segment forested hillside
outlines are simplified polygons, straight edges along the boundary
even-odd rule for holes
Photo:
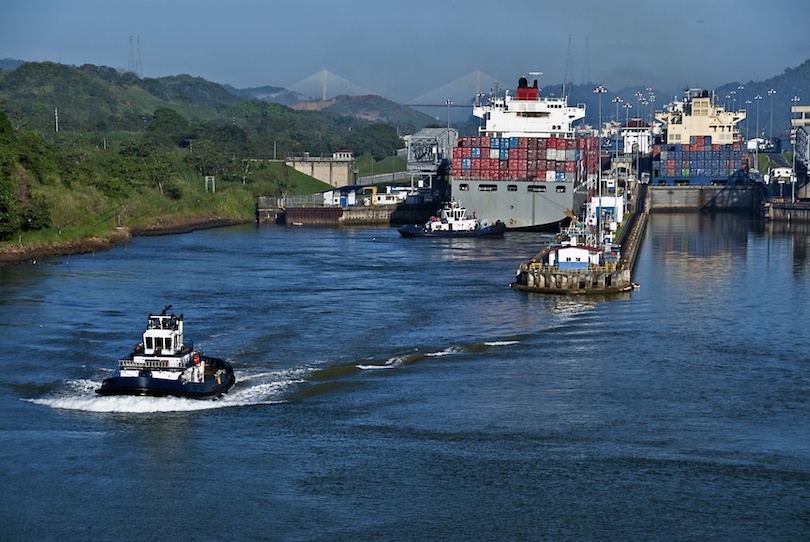
[[[158,79],[144,79],[109,68],[86,65],[77,68],[48,62],[24,64],[13,70],[0,72],[0,240],[49,239],[59,236],[101,235],[110,228],[148,223],[166,215],[210,213],[244,219],[253,215],[256,196],[312,193],[329,187],[284,167],[273,159],[304,154],[330,156],[335,151],[348,148],[358,156],[390,157],[403,143],[393,126],[331,112],[297,111],[283,105],[235,95],[218,84],[185,75]],[[202,178],[213,174],[217,180],[217,195],[205,193]]]

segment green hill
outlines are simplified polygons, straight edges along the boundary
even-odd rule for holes
[[[76,67],[46,62],[22,64],[12,70],[0,71],[0,241],[50,240],[105,235],[114,227],[142,228],[171,217],[214,216],[236,221],[253,220],[257,196],[310,194],[330,188],[326,185],[286,167],[272,159],[308,153],[317,156],[348,148],[358,156],[387,157],[403,145],[395,126],[329,111],[298,111],[283,105],[234,94],[219,84],[186,75],[145,80],[107,67],[87,65]],[[217,194],[206,193],[202,178],[209,175],[217,177]]]

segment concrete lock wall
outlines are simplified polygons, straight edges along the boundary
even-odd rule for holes
[[[287,167],[291,167],[298,171],[330,185],[336,188],[355,184],[355,164],[354,160],[309,159],[301,159],[285,160]]]
[[[712,209],[723,210],[750,210],[753,206],[754,191],[748,187],[735,187],[706,186],[702,187],[654,187],[650,192],[652,210],[676,210],[695,209],[706,210]]]

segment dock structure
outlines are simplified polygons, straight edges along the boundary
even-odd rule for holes
[[[638,254],[649,210],[648,185],[640,185],[634,210],[625,222],[617,240],[621,248],[620,254],[615,255],[614,261],[597,265],[589,264],[583,268],[575,269],[562,268],[557,262],[552,263],[551,252],[562,243],[568,241],[568,235],[563,231],[552,243],[528,262],[520,266],[517,272],[516,280],[512,285],[514,289],[522,291],[556,294],[602,294],[628,291],[633,288],[632,273]]]

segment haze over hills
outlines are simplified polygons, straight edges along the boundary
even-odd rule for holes
[[[240,89],[184,74],[157,78],[140,78],[132,72],[121,72],[110,67],[87,65],[75,67],[52,63],[27,63],[5,58],[3,65],[10,66],[0,88],[0,96],[9,101],[8,107],[19,107],[21,111],[32,117],[52,115],[53,107],[63,107],[63,120],[121,113],[132,115],[152,114],[157,107],[173,107],[189,121],[212,120],[220,116],[216,109],[254,100],[291,106],[295,109],[336,113],[342,116],[354,116],[360,119],[400,126],[403,132],[418,129],[434,122],[432,117],[378,96],[338,96],[326,103],[317,103],[294,91],[270,86]],[[54,88],[53,81],[61,81],[59,88]]]
[[[165,100],[177,100],[189,106],[214,107],[224,104],[233,104],[244,98],[283,104],[298,110],[314,110],[337,113],[344,116],[353,116],[373,122],[412,125],[416,129],[439,122],[444,125],[445,114],[438,106],[433,108],[408,107],[375,95],[340,95],[325,101],[311,98],[296,91],[274,86],[267,86],[239,89],[230,85],[214,83],[198,77],[180,75],[153,79],[139,79],[139,84],[153,96]],[[756,105],[759,105],[759,127],[761,133],[777,135],[788,130],[790,123],[790,107],[795,96],[800,103],[810,105],[810,59],[796,68],[787,68],[783,74],[762,81],[730,82],[708,91],[714,91],[717,101],[726,105],[730,109],[747,109],[749,123],[741,123],[741,132],[753,135],[756,130]],[[648,87],[627,87],[620,89],[610,89],[602,96],[601,111],[603,121],[616,120],[623,122],[628,118],[639,116],[650,123],[654,111],[676,98],[680,98],[685,88],[676,92]],[[565,90],[571,104],[582,103],[587,106],[586,124],[597,125],[600,106],[599,96],[593,93],[594,83],[577,85],[542,85],[542,95],[561,95]],[[465,107],[453,107],[451,114],[452,123],[460,125],[477,123]],[[96,76],[127,80],[127,75],[107,67],[95,67]],[[0,68],[7,71],[16,69],[25,62],[13,59],[1,59]],[[470,88],[470,98],[455,99],[455,105],[472,104],[475,95]],[[617,110],[615,98],[622,99]],[[513,89],[515,83],[504,86]],[[761,100],[754,100],[754,96],[761,96]],[[453,92],[465,92],[459,88]],[[767,94],[771,88],[775,93]]]

